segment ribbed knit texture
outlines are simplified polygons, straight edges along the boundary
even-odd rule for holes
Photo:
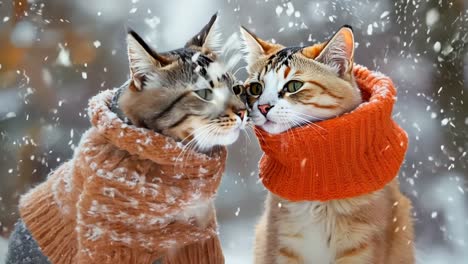
[[[259,128],[256,131],[261,147],[265,153],[260,162],[260,178],[267,189],[278,196],[291,201],[323,201],[353,197],[373,192],[382,188],[396,176],[403,161],[408,143],[408,138],[406,132],[396,124],[392,117],[392,110],[396,97],[396,90],[391,80],[387,77],[379,73],[373,72],[362,66],[355,65],[354,70],[356,81],[361,90],[365,102],[352,111],[339,117],[314,123],[322,128],[311,125],[295,128],[288,132],[275,135],[271,135]]]
[[[200,226],[188,219],[184,213],[187,209],[204,205],[213,198],[218,187],[225,164],[226,154],[225,148],[217,148],[209,155],[189,151],[182,153],[182,146],[171,139],[148,130],[124,124],[108,107],[114,91],[105,91],[90,100],[89,115],[93,126],[83,136],[79,145],[75,150],[74,157],[51,173],[46,181],[22,196],[20,202],[20,214],[44,254],[55,264],[67,264],[71,263],[88,264],[92,263],[107,264],[149,264],[166,255],[165,263],[201,263],[222,264],[224,260],[217,236],[217,227],[214,212],[208,216],[207,226]],[[190,244],[187,250],[176,251],[179,255],[167,254]]]

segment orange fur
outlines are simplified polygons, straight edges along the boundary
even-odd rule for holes
[[[246,45],[249,77],[246,82],[247,90],[252,82],[262,84],[263,92],[249,98],[254,123],[258,128],[256,132],[265,155],[260,163],[260,176],[264,185],[270,192],[267,197],[265,211],[256,229],[255,264],[281,264],[285,263],[304,264],[389,264],[414,264],[413,229],[410,215],[411,203],[399,190],[396,174],[404,157],[407,140],[406,133],[391,120],[391,111],[396,93],[391,80],[375,74],[360,66],[354,67],[354,40],[352,29],[346,26],[340,29],[328,42],[299,49],[283,47],[275,48],[279,44],[270,44],[245,30],[241,31]],[[395,133],[384,134],[384,130],[393,126],[371,121],[358,115],[381,99],[390,107],[377,106],[369,112],[370,120],[385,116],[385,123],[393,124]],[[380,160],[373,151],[390,148],[396,152]],[[290,91],[285,86],[290,80],[299,81],[303,84],[298,90]],[[362,169],[364,164],[384,164],[375,170]],[[381,98],[383,88],[376,93],[373,88],[383,86],[389,89]],[[381,139],[392,139],[392,143],[378,144]],[[364,131],[363,127],[370,127],[369,131],[379,131],[375,135]],[[349,150],[363,149],[361,155]],[[386,179],[376,186],[371,182]],[[269,111],[261,111],[266,104]],[[363,143],[372,139],[368,147]],[[363,159],[367,154],[373,157]],[[301,158],[300,169],[297,164]],[[368,103],[358,107],[364,101]],[[336,126],[330,127],[333,122]]]
[[[343,264],[357,263],[362,264],[407,264],[414,263],[413,234],[413,224],[409,213],[411,209],[411,202],[399,190],[398,183],[395,179],[383,189],[374,193],[354,198],[317,203],[311,213],[311,225],[314,213],[322,216],[321,221],[329,224],[327,232],[327,243],[332,253],[332,263]],[[291,263],[309,264],[300,253],[286,245],[297,243],[305,243],[305,238],[294,229],[294,217],[296,213],[291,205],[296,203],[282,199],[269,193],[266,203],[266,210],[256,229],[255,260],[256,264]],[[314,245],[305,245],[314,251]],[[296,242],[289,243],[292,239]]]

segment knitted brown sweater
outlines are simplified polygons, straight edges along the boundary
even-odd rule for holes
[[[20,204],[20,214],[44,253],[52,263],[66,264],[71,263],[108,263],[149,264],[167,254],[170,249],[184,246],[199,241],[201,246],[190,246],[175,262],[186,263],[187,258],[192,263],[225,263],[216,236],[216,221],[213,213],[206,226],[201,226],[186,215],[187,210],[196,211],[199,205],[213,198],[218,187],[225,164],[226,152],[225,148],[215,149],[209,156],[191,151],[182,153],[182,146],[171,139],[148,130],[124,124],[108,107],[114,91],[109,90],[91,98],[88,111],[93,126],[84,134],[79,145],[75,150],[73,158],[59,167],[49,175],[47,180],[21,197]],[[216,252],[202,252],[216,247]]]

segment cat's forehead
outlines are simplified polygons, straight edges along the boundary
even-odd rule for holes
[[[304,47],[285,47],[276,52],[261,60],[258,60],[256,64],[251,66],[251,76],[259,80],[263,79],[267,73],[271,71],[278,72],[278,70],[284,67],[295,67],[295,57],[296,59],[298,54]]]
[[[282,67],[283,66],[290,66],[290,63],[294,55],[298,52],[302,50],[302,47],[286,47],[273,54],[267,59],[267,63],[266,66],[276,70]]]
[[[228,86],[231,86],[235,84],[235,78],[230,72],[226,70],[223,64],[217,59],[216,55],[212,54],[206,54],[198,50],[190,48],[184,48],[168,52],[168,55],[176,58],[179,62],[180,67],[197,75],[207,81],[213,89],[217,83],[223,83]]]
[[[191,48],[180,48],[182,49],[178,49],[170,51],[164,54],[166,56],[171,57],[174,59],[178,59],[183,62],[188,63],[196,63],[204,66],[208,66],[208,65],[216,60],[216,56],[209,54],[210,55],[204,54],[199,50]]]

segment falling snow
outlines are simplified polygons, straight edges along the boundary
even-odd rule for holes
[[[279,6],[277,6],[275,10],[277,16],[280,16],[283,11],[283,7]]]
[[[367,28],[367,35],[372,35],[373,31],[373,25],[371,24],[369,24]]]
[[[399,92],[392,117],[408,132],[410,143],[399,177],[402,190],[413,202],[413,211],[417,233],[416,247],[421,252],[418,256],[422,264],[459,263],[467,258],[468,214],[467,208],[468,142],[467,70],[468,13],[461,1],[424,1],[420,0],[374,1],[259,1],[237,0],[213,1],[201,7],[197,1],[168,1],[157,5],[149,0],[116,1],[109,5],[106,1],[84,1],[72,0],[57,5],[43,1],[22,1],[28,5],[21,19],[0,1],[0,23],[3,27],[0,61],[0,144],[4,153],[0,157],[0,193],[0,235],[9,234],[17,216],[14,212],[19,194],[44,179],[48,172],[70,159],[84,132],[89,126],[89,118],[85,110],[88,98],[99,91],[122,85],[129,73],[122,30],[128,25],[144,36],[159,53],[180,46],[205,23],[213,10],[220,10],[220,23],[224,41],[242,24],[269,41],[294,46],[304,46],[324,41],[345,23],[353,26],[356,38],[355,62],[391,76]],[[254,133],[249,132],[250,140],[243,136],[230,147],[229,160],[216,203],[218,209],[221,238],[227,263],[248,263],[251,259],[254,226],[262,212],[265,190],[259,177],[257,162],[263,152],[258,148]],[[88,226],[88,239],[99,239],[107,230],[97,226]],[[139,188],[143,195],[156,195],[161,191],[156,188]],[[243,63],[239,63],[236,76],[243,81],[246,75]],[[114,189],[104,189],[102,193],[112,198],[119,195]],[[112,233],[114,241],[129,242],[128,237]],[[0,264],[7,244],[0,238]],[[311,159],[300,158],[300,166],[309,167]],[[196,167],[200,176],[208,172],[206,167]],[[128,185],[136,186],[141,179],[136,176]],[[165,219],[153,218],[153,224],[161,224]],[[184,174],[175,174],[174,180],[183,180]],[[137,144],[152,144],[142,138]],[[399,226],[398,232],[404,231],[407,226]],[[156,204],[152,210],[162,210]],[[169,142],[162,150],[170,148]],[[90,163],[97,170],[99,165]],[[154,179],[156,186],[161,179]],[[128,205],[135,206],[135,200]]]
[[[426,23],[428,26],[432,26],[439,21],[440,16],[439,12],[437,8],[433,8],[428,11],[426,15]]]
[[[101,46],[101,42],[98,40],[97,40],[93,42],[93,44],[95,48],[99,48]]]
[[[382,19],[388,16],[390,13],[389,11],[384,11],[380,16],[381,20]]]
[[[235,213],[235,216],[239,216],[240,211],[240,207],[238,207]]]
[[[160,18],[156,16],[155,16],[151,18],[145,18],[144,21],[146,25],[148,25],[151,29],[155,29],[160,23]]]
[[[288,2],[287,4],[287,8],[286,12],[287,16],[291,16],[294,12],[294,7],[292,3],[293,2]]]
[[[70,52],[61,44],[59,44],[58,47],[59,47],[59,51],[56,62],[59,66],[60,65],[67,67],[71,66],[70,56]]]
[[[441,43],[438,41],[437,40],[434,44],[433,48],[435,52],[438,52],[436,53],[440,52],[441,48]]]

